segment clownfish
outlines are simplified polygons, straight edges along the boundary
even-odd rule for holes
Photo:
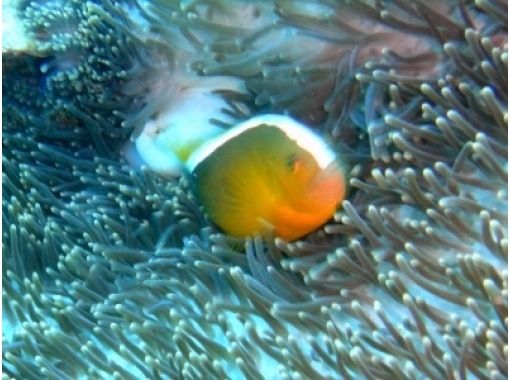
[[[180,72],[174,76],[174,80],[161,96],[165,107],[159,111],[155,117],[144,124],[139,133],[135,134],[122,150],[124,157],[132,167],[140,168],[143,164],[155,172],[164,176],[180,176],[185,170],[184,164],[191,154],[201,146],[225,132],[224,128],[211,121],[216,120],[225,125],[233,124],[237,121],[222,111],[229,108],[228,102],[216,92],[227,91],[244,94],[246,90],[242,81],[236,78],[220,76],[210,77],[197,77],[187,73]],[[242,104],[237,107],[243,109]]]
[[[346,177],[344,165],[323,140],[305,126],[286,115],[260,115],[241,123],[202,145],[189,156],[185,165],[193,180],[197,196],[212,221],[228,234],[241,237],[256,234],[264,235],[269,232],[287,241],[295,240],[313,231],[330,219],[346,195]]]

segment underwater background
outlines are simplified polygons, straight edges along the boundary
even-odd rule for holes
[[[508,362],[507,179],[508,102],[507,2],[502,0],[415,1],[279,0],[146,1],[4,0],[3,83],[3,204],[3,253],[3,379],[495,379],[506,379]],[[306,237],[290,243],[278,238],[235,238],[221,233],[205,215],[187,178],[167,178],[129,164],[123,152],[126,143],[139,134],[147,122],[179,102],[179,90],[203,86],[226,103],[220,110],[209,110],[199,101],[182,112],[210,113],[214,124],[227,128],[256,114],[285,113],[309,125],[335,148],[347,150],[351,166],[349,195],[331,221]],[[224,77],[236,78],[243,86],[233,88]]]

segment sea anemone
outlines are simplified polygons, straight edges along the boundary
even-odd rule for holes
[[[508,278],[507,263],[507,4],[500,0],[450,1],[429,5],[421,1],[318,1],[278,0],[247,5],[242,1],[185,2],[141,1],[24,1],[13,2],[31,43],[3,51],[3,374],[4,379],[75,378],[243,378],[252,379],[361,378],[504,379],[507,375]],[[334,219],[318,230],[295,242],[256,236],[243,239],[226,235],[210,222],[196,198],[188,178],[165,178],[145,167],[131,168],[121,152],[125,143],[141,132],[148,121],[165,112],[172,97],[159,97],[166,85],[182,79],[183,62],[191,62],[184,69],[189,76],[229,76],[244,81],[246,91],[217,90],[228,106],[222,113],[236,120],[267,112],[285,113],[311,125],[336,148],[351,149],[351,192]]]

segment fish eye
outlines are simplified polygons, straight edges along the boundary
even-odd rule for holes
[[[286,157],[286,161],[285,164],[289,171],[294,171],[296,167],[297,161],[297,155],[296,153],[292,153]]]

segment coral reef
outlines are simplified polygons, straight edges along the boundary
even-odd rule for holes
[[[419,1],[321,1],[278,0],[247,6],[244,1],[53,1],[14,2],[34,46],[3,52],[3,379],[117,378],[122,379],[224,378],[255,379],[362,378],[503,379],[507,377],[508,336],[507,205],[507,4],[501,0],[429,2]],[[248,93],[217,91],[231,107],[223,112],[237,120],[266,111],[287,113],[312,125],[334,145],[352,150],[351,194],[329,224],[293,244],[279,239],[233,238],[219,232],[205,216],[186,178],[170,179],[129,167],[120,148],[165,107],[161,94],[181,73],[186,60],[194,63],[183,68],[194,75],[229,75],[244,80]]]

